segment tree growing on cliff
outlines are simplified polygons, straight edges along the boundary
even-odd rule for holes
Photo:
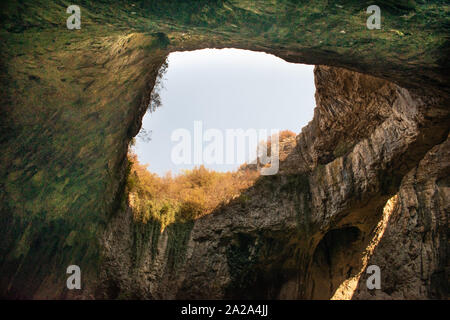
[[[162,106],[162,102],[160,93],[163,88],[164,90],[164,76],[167,72],[168,66],[168,60],[166,59],[158,71],[158,73],[155,80],[155,83],[150,96],[150,101],[148,107],[149,112],[153,112],[158,108]]]

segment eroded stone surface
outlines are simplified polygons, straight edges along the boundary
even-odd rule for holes
[[[281,164],[281,173],[277,176],[261,178],[255,186],[246,191],[246,202],[237,200],[212,214],[196,220],[192,229],[186,229],[189,240],[182,248],[182,257],[177,264],[168,266],[171,255],[167,245],[171,234],[165,231],[160,237],[156,249],[143,251],[138,264],[129,250],[136,235],[130,212],[120,214],[110,226],[105,244],[107,261],[104,276],[117,290],[116,295],[163,299],[186,298],[301,298],[330,299],[347,279],[357,279],[363,272],[368,259],[383,269],[384,290],[370,294],[358,287],[355,298],[430,298],[447,296],[438,280],[445,276],[446,253],[445,230],[447,204],[446,199],[445,175],[448,169],[448,145],[444,143],[426,153],[430,147],[447,139],[448,112],[442,100],[417,94],[386,81],[336,68],[316,67],[317,105],[314,119],[292,142],[291,152]],[[383,209],[388,199],[396,194],[402,182],[398,197],[400,204],[387,223],[386,231],[372,257],[367,249],[380,231],[377,226],[383,218]],[[414,233],[403,231],[401,225],[413,219],[407,215],[421,216],[415,219]],[[355,282],[335,297],[351,298],[355,289]],[[399,264],[404,264],[405,275],[399,277]],[[411,186],[415,181],[420,187],[411,193]],[[442,158],[438,165],[430,159]],[[407,251],[399,242],[408,243]],[[392,263],[398,255],[402,258]],[[421,171],[421,178],[414,175]],[[441,150],[438,157],[435,150]],[[344,140],[345,146],[338,145]]]
[[[400,116],[394,117],[380,105],[370,108],[363,103],[364,115],[347,103],[366,93],[353,89],[367,87],[358,75],[326,84],[331,89],[343,88],[337,94],[322,88],[319,95],[324,99],[316,125],[311,125],[298,140],[301,152],[295,152],[285,161],[289,164],[285,173],[308,173],[308,180],[316,189],[314,206],[341,221],[343,207],[349,206],[357,212],[361,203],[373,198],[382,201],[377,192],[381,179],[388,195],[397,191],[401,178],[436,144],[441,131],[448,128],[447,108],[442,107],[449,95],[448,40],[448,4],[428,2],[379,0],[383,15],[383,27],[379,30],[366,30],[366,2],[346,1],[344,6],[326,0],[304,1],[247,1],[243,0],[217,1],[82,1],[82,30],[66,29],[67,7],[63,2],[38,0],[33,1],[3,1],[0,13],[0,145],[0,230],[0,298],[93,298],[102,259],[100,242],[106,227],[117,214],[125,198],[123,187],[126,175],[126,155],[129,142],[138,131],[158,69],[168,53],[175,51],[228,47],[267,52],[292,62],[334,66],[377,76],[408,89],[424,91],[403,93],[404,98],[414,102],[417,119]],[[357,169],[346,160],[360,162],[357,157],[347,157],[354,146],[373,134],[374,127],[378,130],[376,142],[385,136],[392,139],[384,146],[359,145],[358,150],[372,154],[359,156],[375,163],[361,162],[358,175],[365,199],[354,200],[347,187],[354,185],[347,175]],[[321,164],[328,174],[342,166],[346,175],[335,178],[345,182],[345,188],[332,187],[329,191],[315,182]],[[83,289],[81,293],[68,292],[65,287],[66,267],[70,264],[79,264],[83,271]],[[305,285],[299,285],[294,272],[288,271],[286,284],[281,291],[284,297],[294,296]],[[292,185],[305,189],[304,179],[292,177],[274,183],[289,184],[283,189],[288,199]],[[305,206],[304,197],[295,195],[286,206]],[[326,196],[328,191],[333,198],[318,204],[316,197]],[[267,197],[279,187],[261,187]],[[158,296],[175,296],[171,294],[151,288]],[[381,92],[395,87],[379,82]],[[322,68],[324,80],[334,70]],[[398,93],[393,96],[379,96],[395,103]],[[350,108],[360,117],[352,117],[352,113],[338,114]],[[283,270],[298,270],[289,261]],[[404,133],[408,133],[405,143],[397,142]],[[118,287],[111,283],[111,292],[118,292]],[[375,89],[377,80],[367,80]],[[417,129],[408,130],[408,120]],[[325,204],[337,212],[320,207]],[[246,240],[238,239],[234,248]],[[377,181],[367,180],[375,174]],[[419,102],[426,95],[424,106]],[[337,159],[345,155],[346,162]],[[183,229],[173,231],[183,235]],[[315,238],[312,247],[320,240]]]

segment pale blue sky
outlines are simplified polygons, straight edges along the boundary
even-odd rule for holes
[[[148,169],[160,175],[170,170],[174,173],[179,173],[181,169],[192,169],[194,165],[175,165],[171,159],[171,152],[176,143],[171,141],[171,133],[178,128],[184,128],[190,131],[193,137],[194,121],[203,121],[203,131],[212,128],[222,130],[225,134],[225,129],[288,129],[297,133],[312,119],[315,103],[314,96],[315,90],[313,74],[313,66],[288,63],[281,59],[265,53],[234,49],[205,49],[188,52],[174,52],[169,55],[169,66],[163,82],[165,88],[161,91],[162,107],[153,113],[147,112],[143,120],[143,127],[147,131],[152,131],[151,141],[147,142],[137,137],[134,149],[140,162],[149,165]],[[214,164],[204,166],[220,171],[234,170],[240,165],[222,165]]]

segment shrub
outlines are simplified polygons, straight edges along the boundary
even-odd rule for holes
[[[130,170],[128,174],[127,189],[129,196],[129,203],[133,210],[135,221],[147,223],[150,219],[160,221],[162,231],[169,225],[178,222],[188,222],[208,214],[220,206],[239,196],[243,191],[251,186],[259,175],[258,171],[242,166],[235,172],[217,172],[207,169],[203,166],[197,167],[191,170],[186,170],[181,174],[173,177],[170,173],[162,177],[148,171],[146,166],[139,163],[135,154],[130,152],[128,156]]]

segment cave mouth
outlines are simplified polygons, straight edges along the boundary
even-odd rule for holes
[[[243,191],[252,186],[259,176],[277,174],[283,159],[295,148],[297,134],[313,117],[315,102],[314,66],[290,63],[267,53],[235,49],[204,49],[187,52],[175,52],[170,54],[159,70],[146,113],[143,118],[141,130],[131,144],[129,158],[132,165],[129,181],[132,207],[152,209],[136,209],[138,218],[147,221],[152,218],[160,221],[162,230],[181,216],[188,220],[210,213],[216,208],[241,195]]]
[[[136,138],[133,150],[140,162],[149,165],[148,170],[161,176],[170,171],[175,174],[202,165],[209,169],[222,172],[233,171],[245,162],[252,161],[254,155],[248,149],[241,156],[238,146],[234,146],[234,153],[228,157],[233,151],[228,149],[227,130],[255,130],[258,138],[265,139],[270,135],[272,130],[289,130],[296,134],[313,118],[315,102],[314,66],[301,64],[289,63],[282,59],[267,53],[228,48],[229,49],[207,49],[171,53],[159,71],[147,111],[143,117],[142,126]],[[183,163],[178,163],[171,157],[176,145],[175,136],[180,129],[190,131],[190,155],[183,159]],[[222,135],[220,155],[211,157],[208,153],[212,135],[216,138],[214,131]],[[250,148],[248,135],[245,148]],[[259,130],[267,130],[266,135],[260,134]]]

